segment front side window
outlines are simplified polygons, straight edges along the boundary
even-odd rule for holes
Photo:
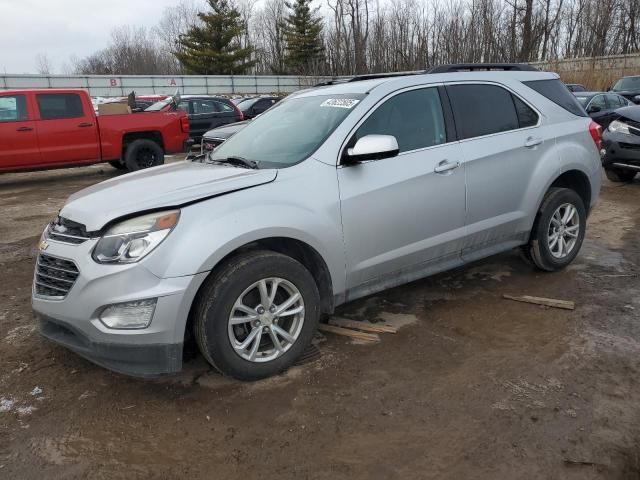
[[[355,145],[356,141],[366,135],[375,134],[394,136],[398,143],[400,153],[445,143],[447,139],[444,116],[437,88],[431,87],[403,92],[387,100],[369,116],[363,124],[359,127],[354,136],[349,142],[349,146]]]
[[[452,106],[459,138],[464,139],[519,129],[520,124],[514,101],[510,92],[499,86],[483,84],[460,84],[446,86]],[[526,123],[526,113],[523,119]]]
[[[591,101],[588,106],[587,111],[589,113],[593,113],[601,111],[607,109],[604,95],[596,95]]]
[[[14,96],[6,96],[0,97],[0,123],[7,122],[15,122],[28,120],[28,117],[26,103],[26,97],[23,95],[16,95]]]
[[[81,98],[78,94],[37,94],[37,100],[41,120],[47,120],[64,119],[79,118],[84,116]]]
[[[259,168],[285,168],[307,159],[329,136],[336,128],[357,106],[364,96],[363,94],[340,94],[336,95],[320,95],[291,98],[279,103],[257,118],[214,150],[210,157],[211,160],[220,160],[232,157],[238,157],[257,162]]]

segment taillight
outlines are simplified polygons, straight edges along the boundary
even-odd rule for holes
[[[184,115],[186,116],[181,117],[180,123],[182,132],[189,133],[190,129],[188,116]]]
[[[602,143],[602,127],[592,120],[589,126],[589,132],[597,149],[599,153]]]
[[[236,106],[235,108],[239,117],[239,121],[243,121],[244,120],[244,116],[241,110]]]

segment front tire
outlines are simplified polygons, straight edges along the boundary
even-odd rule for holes
[[[196,300],[194,312],[194,334],[200,350],[209,363],[222,373],[243,380],[255,380],[278,374],[291,366],[309,344],[318,325],[320,313],[320,298],[317,286],[310,272],[299,262],[285,255],[270,251],[256,251],[236,256],[211,274],[201,289]]]
[[[126,168],[130,171],[136,171],[142,169],[160,165],[164,163],[164,151],[156,142],[146,139],[138,139],[129,144],[124,155]]]
[[[529,243],[523,247],[536,267],[545,271],[558,271],[570,264],[578,254],[585,236],[586,226],[586,212],[582,199],[575,191],[565,188],[551,188],[544,197],[536,218]]]
[[[637,172],[631,170],[615,169],[605,168],[605,174],[610,181],[618,183],[625,182],[631,182],[635,177]]]

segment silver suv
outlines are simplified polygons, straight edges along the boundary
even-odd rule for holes
[[[585,234],[586,221],[600,190],[599,130],[555,74],[539,72],[525,66],[489,66],[502,71],[477,71],[474,65],[438,68],[430,73],[360,77],[298,92],[270,109],[206,157],[119,176],[72,195],[42,236],[34,279],[32,303],[42,334],[100,365],[124,373],[143,377],[180,371],[184,344],[194,339],[207,361],[225,374],[247,381],[269,376],[288,368],[308,345],[321,317],[332,313],[340,304],[516,247],[541,270],[556,271],[568,265],[577,256]]]

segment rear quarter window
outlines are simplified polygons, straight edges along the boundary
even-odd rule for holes
[[[527,86],[562,108],[576,116],[587,117],[587,113],[574,96],[559,79],[550,79],[546,80],[526,81],[522,83]]]

